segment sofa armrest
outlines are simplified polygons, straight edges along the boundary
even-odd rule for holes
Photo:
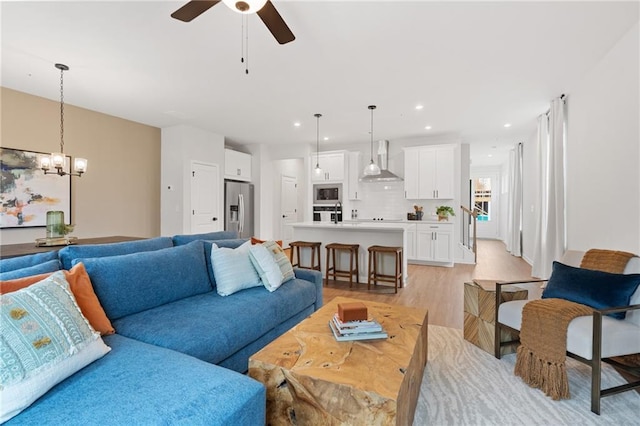
[[[314,309],[317,310],[323,305],[323,277],[321,272],[314,270],[297,268],[293,268],[296,278],[308,281],[314,283],[316,287],[316,300],[315,304]]]

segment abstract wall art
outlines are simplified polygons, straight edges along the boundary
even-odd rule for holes
[[[50,154],[0,147],[0,228],[12,228],[41,227],[46,226],[46,211],[57,210],[63,211],[67,222],[71,224],[71,175],[60,176],[54,173],[46,175],[39,167],[39,158]],[[71,157],[67,157],[66,168],[68,172]]]

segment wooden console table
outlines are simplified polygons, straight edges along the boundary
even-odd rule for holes
[[[15,257],[32,254],[59,250],[66,246],[47,246],[37,247],[34,242],[32,243],[12,244],[4,245],[0,245],[0,259],[10,258]],[[101,244],[122,242],[145,239],[139,237],[117,236],[110,236],[108,237],[89,238],[83,239],[78,239],[76,245],[97,244]]]

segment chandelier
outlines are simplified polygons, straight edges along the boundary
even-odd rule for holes
[[[64,71],[68,71],[69,67],[63,64],[55,64],[55,67],[60,70],[60,152],[52,152],[50,156],[44,156],[40,157],[40,167],[44,172],[46,174],[57,174],[60,176],[68,175],[82,177],[80,176],[87,171],[87,159],[75,157],[73,171],[68,172],[65,170],[66,166],[66,157],[64,153],[64,101],[63,78]]]

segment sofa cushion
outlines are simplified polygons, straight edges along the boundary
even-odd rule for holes
[[[235,231],[218,231],[216,232],[205,233],[197,234],[188,234],[176,235],[172,237],[173,243],[175,246],[187,244],[193,241],[199,240],[203,240],[212,241],[218,240],[237,239],[239,234]]]
[[[216,283],[216,291],[222,296],[228,296],[241,290],[262,285],[260,278],[252,263],[249,255],[251,244],[249,240],[236,249],[218,247],[215,241],[212,245],[211,260]]]
[[[0,296],[0,327],[1,331],[0,348],[2,359],[0,366],[0,423],[16,415],[59,382],[107,353],[109,349],[102,341],[99,335],[91,329],[88,322],[81,314],[62,271],[58,271],[40,282],[23,289]]]
[[[103,339],[112,348],[111,352],[59,384],[15,418],[9,421],[6,426],[21,424],[41,425],[51,423],[68,426],[107,425],[251,425],[264,424],[266,400],[264,387],[258,382],[241,374],[201,361],[189,356],[114,334]]]
[[[568,300],[598,309],[604,309],[629,305],[630,298],[640,284],[640,274],[615,274],[599,271],[573,267],[554,261],[553,265],[552,274],[542,294],[542,298],[558,298]],[[625,319],[625,312],[608,314],[615,319]]]
[[[92,284],[84,266],[82,263],[78,263],[68,271],[64,270],[65,279],[69,284],[70,288],[81,311],[94,329],[103,335],[115,333],[115,331],[94,291]],[[0,281],[0,294],[16,291],[46,279],[52,273],[46,273],[12,280],[4,281]]]
[[[121,318],[113,322],[119,334],[155,345],[176,350],[215,364],[225,359],[296,314],[315,304],[316,296],[316,284],[298,279],[285,282],[276,292],[270,293],[262,286],[243,290],[227,297],[223,297],[214,292],[198,295]]]
[[[73,260],[79,258],[84,258],[103,257],[121,255],[147,251],[152,251],[172,247],[173,243],[170,237],[156,237],[156,238],[136,240],[116,243],[84,245],[73,245],[62,248],[59,252],[59,258],[62,265],[63,269],[70,269],[73,265]]]
[[[263,285],[271,292],[277,290],[283,282],[283,276],[279,266],[270,252],[270,251],[261,244],[252,245],[249,251],[250,260],[258,274]]]
[[[58,260],[58,252],[55,250],[46,252],[4,259],[0,259],[0,272],[6,272],[33,266],[53,260]]]
[[[195,241],[186,245],[151,251],[115,256],[81,259],[75,259],[74,262],[83,262],[93,284],[94,289],[108,317],[112,320],[194,295],[209,292],[212,288],[208,277],[202,241]]]
[[[54,260],[50,260],[43,263],[38,264],[10,271],[0,273],[0,280],[9,280],[21,278],[39,274],[47,273],[51,273],[60,270],[60,262],[56,259]]]

